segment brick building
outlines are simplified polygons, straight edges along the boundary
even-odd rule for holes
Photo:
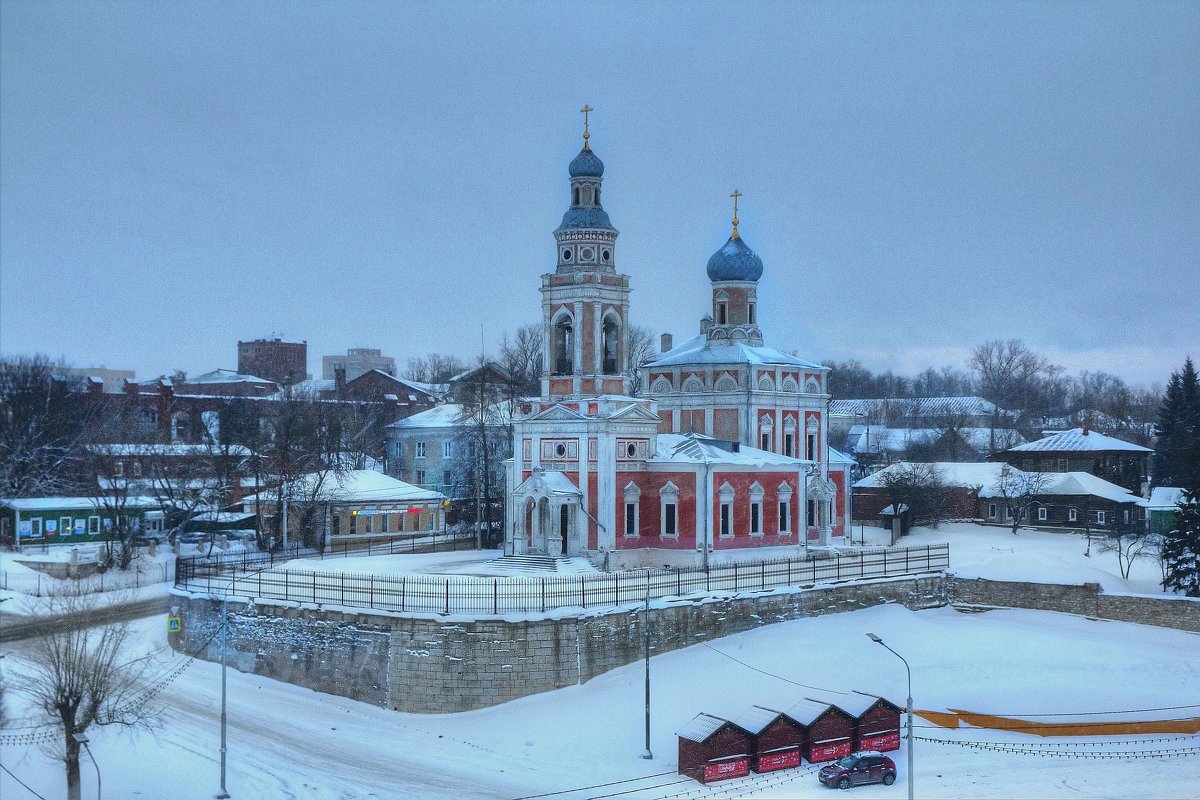
[[[307,369],[307,343],[276,336],[254,340],[238,342],[238,374],[257,376],[272,381],[282,386],[290,386],[308,378]]]

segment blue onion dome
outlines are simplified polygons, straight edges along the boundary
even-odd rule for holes
[[[594,177],[599,178],[603,176],[604,170],[603,162],[586,145],[570,163],[569,168],[569,177]]]
[[[761,277],[763,270],[762,260],[750,249],[735,230],[733,234],[723,247],[711,256],[707,264],[707,273],[710,281],[756,281]]]

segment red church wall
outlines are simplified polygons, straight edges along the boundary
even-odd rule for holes
[[[836,487],[836,492],[834,504],[833,536],[844,536],[845,532],[846,476],[844,471],[838,471],[830,470],[828,474],[830,479]]]
[[[797,541],[795,533],[798,529],[799,521],[798,500],[801,494],[795,473],[775,473],[713,472],[714,495],[712,512],[714,549],[725,550],[781,545]],[[780,536],[778,530],[778,486],[785,481],[792,489],[790,535]],[[733,504],[732,537],[720,537],[720,489],[726,482],[734,489]],[[757,480],[763,489],[761,535],[750,536],[750,486]]]
[[[651,547],[667,549],[690,550],[696,547],[696,474],[689,472],[653,473],[617,471],[616,476],[616,517],[617,522],[616,549],[629,549]],[[633,540],[624,536],[624,488],[631,480],[640,488],[638,529],[639,537]],[[676,539],[662,537],[662,505],[660,493],[669,480],[679,489],[676,505]]]
[[[594,472],[588,472],[588,509],[591,516],[587,522],[587,549],[592,550],[598,549],[598,530],[594,519],[598,517],[598,474]]]

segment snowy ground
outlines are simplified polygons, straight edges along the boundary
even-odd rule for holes
[[[1171,630],[1031,611],[997,611],[968,616],[946,608],[919,612],[889,606],[774,625],[652,658],[652,761],[643,760],[643,665],[632,664],[577,686],[471,712],[447,715],[405,715],[229,670],[229,790],[234,798],[512,798],[582,789],[554,796],[562,800],[606,797],[644,786],[658,787],[620,797],[722,796],[776,798],[828,797],[809,767],[703,787],[676,775],[676,730],[700,711],[727,716],[755,703],[780,708],[817,693],[832,699],[851,690],[881,693],[901,704],[906,693],[904,665],[864,635],[876,632],[912,663],[915,706],[925,710],[957,708],[1006,716],[1062,720],[1200,717],[1200,636]],[[918,718],[917,741],[915,789],[923,797],[1195,798],[1200,756],[1149,756],[1145,750],[1200,751],[1200,736],[1165,735],[1056,740],[992,731],[939,729]],[[107,798],[209,798],[218,788],[220,666],[196,660],[163,693],[163,725],[153,735],[89,730]],[[1129,582],[1119,579],[1115,554],[1084,551],[1083,538],[1064,534],[946,525],[909,536],[906,545],[950,540],[953,570],[965,576],[1078,583],[1098,580],[1108,591],[1157,591],[1157,565],[1139,564]],[[63,768],[36,748],[7,737],[30,730],[9,727],[0,738],[1,763],[44,798],[63,797]],[[397,557],[389,570],[472,572],[494,554],[457,553]],[[165,620],[149,618],[133,625],[142,647],[165,647]],[[892,754],[902,772],[895,786],[855,789],[854,796],[906,797],[904,750]],[[37,797],[0,773],[0,798],[19,800]],[[12,726],[30,725],[20,697],[9,695],[7,704]],[[5,671],[21,667],[23,644],[6,644]],[[95,773],[86,758],[83,765],[84,798],[95,797]],[[163,654],[163,674],[185,659],[168,651]],[[963,747],[963,743],[1032,751],[1021,753]],[[360,569],[353,559],[322,562]],[[1040,752],[1070,752],[1067,758],[1042,756]],[[371,559],[381,567],[394,557]]]

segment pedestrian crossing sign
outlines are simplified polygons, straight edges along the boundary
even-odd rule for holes
[[[182,629],[181,616],[169,616],[167,629],[169,633],[179,633]]]

